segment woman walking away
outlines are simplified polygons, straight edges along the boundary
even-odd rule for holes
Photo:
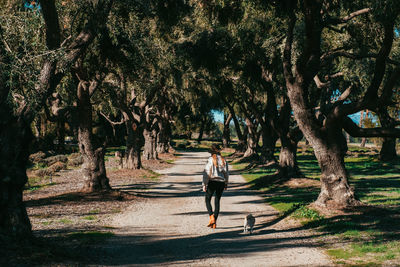
[[[209,224],[206,226],[216,229],[216,222],[219,214],[220,208],[220,201],[223,191],[227,188],[229,176],[228,169],[228,165],[224,158],[220,154],[221,148],[217,145],[213,144],[210,150],[211,156],[209,157],[203,173],[203,190],[205,193],[205,198],[206,206],[210,217]],[[211,199],[214,193],[215,191],[214,206],[214,213],[211,205]]]

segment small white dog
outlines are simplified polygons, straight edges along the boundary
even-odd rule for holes
[[[244,219],[244,234],[248,233],[252,234],[254,225],[255,225],[255,218],[252,214],[248,214]]]

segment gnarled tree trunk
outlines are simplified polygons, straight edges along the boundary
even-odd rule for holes
[[[127,132],[126,146],[126,150],[125,155],[126,157],[124,166],[128,169],[141,169],[142,166],[141,161],[141,151],[143,144],[143,128],[136,123],[128,119],[126,122]]]
[[[143,157],[145,160],[150,160],[157,159],[156,140],[157,133],[153,130],[151,130],[145,129],[143,135],[144,133],[144,138],[145,142],[144,146]]]
[[[303,177],[303,175],[300,170],[298,166],[297,159],[297,146],[298,142],[299,141],[294,138],[286,137],[281,137],[281,148],[279,156],[279,172],[282,177],[287,178],[299,177]]]
[[[91,192],[103,190],[110,190],[109,180],[106,175],[106,171],[104,157],[105,152],[103,147],[96,148],[94,147],[92,130],[92,105],[90,101],[90,95],[89,90],[95,90],[85,82],[79,82],[77,95],[78,99],[78,109],[79,119],[78,138],[79,146],[83,159],[82,171],[84,182],[83,191],[87,192]]]
[[[338,132],[336,136],[329,134],[327,140],[320,145],[322,146],[313,146],[318,161],[321,169],[321,191],[315,204],[325,205],[331,202],[334,206],[341,207],[351,206],[359,203],[355,199],[354,193],[348,182],[348,174],[345,167],[344,160],[344,155],[346,151],[343,150],[343,143],[341,144],[336,138],[343,134]],[[340,136],[344,139],[344,136]]]
[[[157,147],[156,149],[158,153],[167,153],[169,152],[170,144],[171,128],[168,119],[167,121],[161,120],[159,120],[158,123],[159,131],[157,135]]]
[[[295,84],[288,84],[288,94],[294,115],[299,126],[305,136],[313,148],[321,170],[321,191],[317,200],[316,204],[324,206],[328,204],[338,207],[344,207],[358,204],[359,203],[355,198],[354,193],[348,182],[348,175],[345,167],[344,156],[347,150],[346,140],[342,132],[342,127],[334,121],[326,122],[324,131],[317,127],[314,115],[310,112],[304,112],[306,106],[300,97],[301,93],[301,89]]]
[[[397,158],[396,147],[396,138],[384,137],[383,139],[383,143],[380,151],[379,158],[382,161],[391,161]],[[387,108],[383,108],[378,111],[379,120],[380,120],[382,126],[388,128],[395,128],[395,122],[389,115],[387,111]]]
[[[258,159],[259,157],[257,153],[257,146],[259,138],[259,136],[257,132],[257,127],[254,123],[249,120],[251,119],[246,118],[246,123],[248,131],[247,143],[247,147],[243,157],[244,158]]]
[[[263,125],[262,127],[262,131],[261,135],[262,139],[261,156],[261,162],[268,165],[277,163],[276,162],[276,160],[274,156],[274,153],[276,145],[277,138],[271,127],[266,126],[268,125]]]

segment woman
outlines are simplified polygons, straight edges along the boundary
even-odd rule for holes
[[[209,223],[207,226],[216,229],[216,222],[219,214],[220,206],[220,201],[223,191],[227,188],[229,176],[228,171],[228,165],[224,158],[220,154],[221,149],[220,149],[219,145],[212,144],[210,151],[211,155],[208,159],[208,161],[204,169],[202,186],[203,184],[203,190],[206,194],[205,195],[205,199],[206,205],[210,218]],[[215,191],[214,206],[214,213],[211,205],[211,199],[214,193]]]

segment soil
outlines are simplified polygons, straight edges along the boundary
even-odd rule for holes
[[[107,172],[113,189],[119,189],[108,193],[84,194],[79,192],[80,184],[79,170],[62,171],[52,178],[54,184],[24,194],[28,212],[31,220],[34,234],[42,243],[37,249],[46,248],[46,252],[41,251],[27,259],[22,257],[21,261],[48,266],[72,266],[76,265],[95,266],[182,266],[332,266],[333,264],[320,248],[322,243],[319,235],[309,230],[304,230],[299,223],[283,216],[264,202],[264,198],[248,187],[243,177],[231,170],[230,183],[221,200],[221,212],[217,222],[217,229],[207,228],[208,218],[204,201],[204,194],[201,190],[202,170],[208,156],[207,152],[180,152],[180,158],[172,165],[167,163],[147,162],[145,166],[155,170],[164,176],[158,177],[150,170],[120,170],[112,166]],[[243,219],[250,212],[256,217],[256,224],[252,235],[243,234]],[[105,238],[95,239],[90,242],[86,239],[70,238],[73,233],[105,233]],[[55,248],[48,250],[49,245]]]
[[[115,216],[110,224],[114,227],[115,236],[109,239],[107,243],[100,245],[103,257],[91,264],[106,266],[122,265],[129,266],[142,265],[155,266],[176,266],[180,265],[191,266],[329,266],[333,265],[329,258],[318,248],[320,245],[316,233],[306,230],[302,230],[297,222],[279,217],[277,211],[265,203],[261,195],[257,195],[254,191],[249,190],[243,178],[235,172],[231,172],[229,188],[224,192],[221,202],[221,212],[217,222],[217,229],[207,228],[208,218],[204,202],[204,194],[201,189],[202,170],[209,153],[196,153],[184,152],[172,168],[158,171],[165,175],[160,182],[150,188],[144,195],[144,201],[136,202],[124,212]],[[251,212],[256,218],[256,225],[252,235],[243,234],[243,221],[245,216]]]

